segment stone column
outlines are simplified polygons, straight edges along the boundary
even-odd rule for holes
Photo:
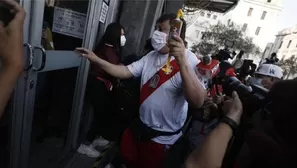
[[[122,57],[132,54],[140,54],[140,52],[143,48],[147,39],[150,38],[153,28],[157,19],[162,12],[165,13],[176,13],[178,9],[179,9],[183,6],[184,0],[127,0],[123,0],[121,6],[121,10],[119,14],[120,18],[120,23],[124,26],[126,34],[127,42],[125,47],[123,48]],[[166,5],[165,8],[163,8],[163,5]]]
[[[131,54],[139,54],[142,49],[144,46],[145,42],[150,36],[152,27],[155,23],[154,22],[155,16],[157,12],[156,11],[158,5],[158,1],[154,0],[125,0],[122,2],[122,6],[120,16],[120,23],[124,26],[126,34],[127,41],[126,45],[123,49],[122,56],[124,57]]]
[[[164,5],[165,8],[164,13],[175,13],[173,14],[177,13],[178,9],[182,8],[184,3],[184,0],[166,0],[165,5],[164,3],[165,7]]]

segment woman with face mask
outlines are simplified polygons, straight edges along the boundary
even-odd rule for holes
[[[83,144],[79,147],[78,152],[82,154],[85,154],[90,157],[95,158],[99,157],[100,153],[93,147],[100,146],[105,146],[110,142],[107,140],[114,140],[113,136],[111,136],[113,124],[113,115],[116,109],[114,103],[116,98],[115,91],[119,83],[118,79],[111,76],[104,72],[100,67],[96,65],[91,63],[91,69],[89,74],[86,94],[88,101],[92,104],[94,113],[93,116],[93,122],[89,131],[88,131],[86,139]],[[126,41],[124,34],[124,30],[123,26],[118,23],[111,23],[107,28],[101,40],[95,49],[94,52],[97,56],[113,64],[120,64],[120,59],[121,47],[125,45]],[[98,135],[103,136],[97,139],[96,138]]]

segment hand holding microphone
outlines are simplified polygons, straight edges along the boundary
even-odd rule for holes
[[[180,65],[186,62],[186,51],[183,41],[178,35],[174,35],[174,39],[172,41],[170,38],[169,42],[170,50],[168,59],[169,58],[171,57],[169,56],[174,56],[178,64]],[[170,64],[170,59],[169,62]]]
[[[171,72],[172,71],[170,66],[171,56],[174,56],[177,60],[178,62],[176,63],[180,64],[183,60],[179,60],[181,54],[180,54],[179,54],[182,49],[184,51],[182,54],[185,55],[185,49],[183,42],[183,40],[179,37],[181,33],[181,28],[182,30],[183,23],[180,19],[184,17],[182,10],[180,9],[179,9],[176,16],[176,19],[171,20],[170,22],[171,26],[169,34],[169,38],[170,52],[167,60],[166,67],[162,69],[166,74],[170,74]]]

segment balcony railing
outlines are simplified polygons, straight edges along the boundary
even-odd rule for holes
[[[186,7],[190,8],[188,9],[194,9],[192,10],[198,9],[196,10],[201,9],[216,12],[222,13],[226,13],[227,12],[233,8],[238,4],[239,0],[186,0],[185,3]]]

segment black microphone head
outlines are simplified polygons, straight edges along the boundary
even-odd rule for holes
[[[210,56],[204,56],[202,57],[202,61],[205,65],[209,65],[211,63],[212,59]]]

